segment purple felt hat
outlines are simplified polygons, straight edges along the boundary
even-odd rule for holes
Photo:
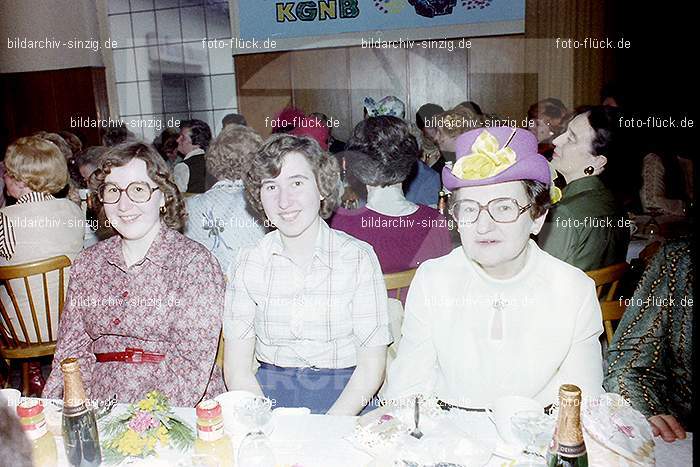
[[[488,185],[517,180],[532,180],[541,182],[549,186],[552,180],[549,164],[545,157],[537,153],[537,140],[534,134],[526,130],[507,127],[495,127],[491,128],[481,128],[469,131],[459,136],[456,142],[456,161],[452,168],[443,168],[442,176],[444,185],[450,192],[463,187]]]

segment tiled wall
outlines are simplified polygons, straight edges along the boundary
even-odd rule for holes
[[[165,129],[168,120],[196,118],[208,122],[215,134],[220,130],[222,116],[237,110],[233,63],[230,48],[208,48],[202,45],[202,39],[231,39],[228,0],[107,0],[110,36],[118,45],[113,54],[120,117],[127,122],[137,120],[148,122],[142,129],[131,124],[129,129],[149,142],[159,133],[157,126],[159,121]]]

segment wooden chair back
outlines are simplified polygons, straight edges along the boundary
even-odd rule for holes
[[[384,274],[384,279],[386,286],[390,298],[395,298],[400,300],[401,294],[404,289],[408,289],[414,277],[417,270],[416,268],[394,273]]]
[[[217,353],[215,359],[215,363],[219,368],[223,370],[224,360],[224,348],[223,329],[220,333],[218,345],[217,349]]]
[[[385,285],[388,292],[388,305],[389,325],[395,341],[388,347],[386,367],[387,371],[396,356],[401,337],[401,330],[404,313],[403,306],[401,300],[406,294],[402,293],[408,289],[418,269],[414,269],[393,273],[384,274]]]
[[[629,268],[629,264],[625,262],[615,264],[596,270],[585,273],[594,280],[598,298],[600,302],[602,313],[602,317],[607,341],[609,345],[614,334],[613,321],[617,321],[621,318],[625,308],[620,297],[617,293],[621,280]]]
[[[602,317],[605,329],[606,339],[609,346],[611,342],[614,334],[612,324],[613,320],[615,322],[619,321],[622,317],[626,308],[624,302],[620,299],[616,300],[610,301],[605,301],[601,303],[601,307]]]
[[[7,307],[0,299],[0,355],[6,359],[24,359],[52,355],[55,350],[57,336],[52,331],[52,314],[50,308],[50,289],[47,275],[53,271],[57,271],[58,279],[58,286],[56,290],[58,308],[56,316],[60,317],[63,309],[66,286],[65,269],[71,266],[71,260],[65,256],[59,256],[48,259],[24,264],[0,267],[0,283],[7,293],[12,307]],[[30,314],[22,310],[18,299],[20,287],[14,287],[12,281],[20,278],[31,315],[31,321],[24,319]],[[31,276],[41,276],[42,293],[35,295],[36,287],[31,287],[30,280]],[[43,300],[44,309],[37,311],[38,300]],[[45,320],[47,331],[46,335],[42,335],[42,325]],[[19,326],[13,325],[13,316]],[[34,330],[33,337],[29,331]]]

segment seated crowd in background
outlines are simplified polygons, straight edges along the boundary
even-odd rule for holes
[[[73,262],[52,371],[43,393],[47,397],[61,396],[60,359],[78,356],[90,397],[133,402],[153,388],[164,392],[174,405],[190,406],[226,390],[243,389],[275,399],[277,406],[307,406],[315,413],[354,415],[375,407],[367,404],[382,386],[381,399],[401,399],[419,392],[432,393],[454,406],[481,406],[512,392],[550,404],[560,383],[576,383],[590,396],[603,391],[601,312],[593,282],[583,272],[624,261],[631,231],[618,193],[621,159],[616,137],[618,113],[608,107],[586,107],[569,116],[560,100],[548,99],[535,103],[533,128],[486,127],[491,117],[470,101],[446,110],[434,103],[420,107],[414,124],[405,120],[405,104],[394,96],[362,101],[365,116],[345,143],[333,137],[327,115],[286,108],[276,118],[272,136],[264,141],[237,113],[225,116],[221,133],[214,140],[207,122],[185,120],[177,131],[165,130],[152,147],[138,142],[123,125],[106,133],[102,147],[83,148],[72,137],[43,133],[16,141],[5,156],[5,189],[18,203],[0,209],[0,245],[12,261],[23,262],[22,250],[45,258],[65,253]],[[690,372],[683,343],[689,340],[688,307],[657,309],[661,319],[652,320],[648,309],[629,307],[611,345],[604,388],[621,393],[646,415],[664,439],[681,438],[689,428]],[[653,154],[646,157],[642,204],[676,213],[679,199],[685,214],[692,197],[678,193],[676,161]],[[692,278],[683,278],[685,250],[668,245],[647,270],[635,296],[645,296],[653,277],[666,277],[668,291],[692,293]],[[50,215],[76,218],[66,237],[37,231],[18,240],[16,212],[35,214],[47,203],[58,206]],[[407,294],[402,331],[392,333],[383,274],[417,268]],[[663,363],[648,354],[662,343],[669,373],[658,378],[676,383],[681,389],[651,394],[640,378],[640,361],[657,370]],[[434,208],[441,187],[451,192],[450,215],[456,222],[462,247],[454,249],[445,217]],[[23,172],[39,164],[57,163],[59,180],[44,186]],[[362,198],[356,209],[341,208],[340,199],[348,185]],[[50,253],[23,245],[35,241],[47,248],[69,236],[74,242]],[[129,366],[127,348],[143,349],[146,363]],[[223,372],[214,362],[222,326],[224,339]],[[399,350],[385,377],[387,345],[392,344]],[[86,215],[109,233],[87,232]],[[624,351],[632,344],[640,356],[633,365]],[[566,186],[560,191],[553,184],[558,172]],[[551,167],[542,154],[550,145]]]

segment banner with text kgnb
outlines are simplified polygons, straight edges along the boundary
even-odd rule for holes
[[[232,0],[231,16],[233,36],[236,40],[231,42],[234,54],[238,54],[285,50],[358,45],[369,42],[404,41],[524,33],[525,0],[288,0]]]

